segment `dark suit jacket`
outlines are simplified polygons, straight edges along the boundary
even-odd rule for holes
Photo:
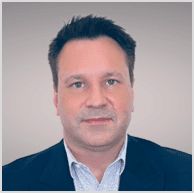
[[[165,190],[170,191],[185,190],[192,191],[192,156],[188,154],[175,150],[163,147],[144,139],[133,137],[128,135],[128,142],[126,158],[126,165],[120,179],[119,191],[133,191],[137,190],[142,191],[153,191],[151,190],[160,191]],[[39,191],[71,191],[75,190],[73,180],[70,175],[67,157],[62,139],[59,143],[43,151],[17,160],[7,165],[3,166],[2,173],[2,189],[11,191],[15,190],[20,191],[24,190]]]

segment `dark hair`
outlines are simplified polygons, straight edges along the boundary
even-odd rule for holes
[[[113,20],[109,20],[104,17],[96,17],[98,16],[93,17],[93,15],[89,15],[87,16],[82,18],[78,16],[79,17],[75,18],[75,15],[70,22],[64,25],[64,26],[58,33],[56,39],[55,37],[49,47],[49,51],[48,58],[49,62],[52,72],[53,77],[54,87],[57,93],[58,81],[58,69],[57,62],[58,56],[60,52],[66,43],[71,40],[82,39],[93,39],[102,36],[106,36],[110,37],[118,43],[126,54],[127,58],[128,68],[129,66],[129,72],[131,84],[132,85],[134,75],[133,75],[135,56],[135,52],[136,42],[131,38],[129,34],[125,33],[123,28],[119,26],[114,24]]]

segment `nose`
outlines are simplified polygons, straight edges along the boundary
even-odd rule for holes
[[[103,93],[101,88],[99,87],[101,86],[95,86],[91,89],[91,93],[90,91],[89,96],[86,102],[86,106],[89,108],[93,107],[94,108],[101,108],[107,105],[107,101],[105,95],[104,97],[104,93]]]

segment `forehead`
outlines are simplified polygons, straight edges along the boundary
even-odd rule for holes
[[[85,74],[95,75],[97,73],[99,74],[104,72],[111,71],[117,71],[121,73],[128,73],[127,61],[125,52],[121,48],[118,43],[111,38],[104,36],[97,38],[93,39],[73,40],[69,42],[64,46],[59,55],[58,60],[59,74],[62,74],[66,76],[78,73]]]

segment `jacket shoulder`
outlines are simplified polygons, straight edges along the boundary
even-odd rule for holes
[[[134,140],[142,147],[143,151],[147,157],[148,157],[151,162],[153,167],[154,167],[155,171],[163,171],[165,175],[165,185],[164,190],[172,191],[179,190],[192,190],[192,155],[181,151],[166,147],[163,147],[155,143],[148,140],[143,139],[135,137],[133,137],[133,141]]]
[[[60,143],[56,144],[49,148],[37,153],[21,158],[18,159],[2,167],[2,186],[3,190],[11,187],[15,190],[17,190],[17,186],[20,190],[28,190],[29,183],[40,175],[41,172],[44,168],[47,161],[51,155],[51,153],[59,148],[59,145],[62,141]]]
[[[153,163],[155,165],[164,170],[167,175],[182,173],[189,172],[187,173],[191,173],[192,169],[192,155],[181,151],[166,147],[163,147],[155,143],[148,140],[143,139],[136,137],[134,137],[134,140],[138,141],[141,146],[146,154]]]

